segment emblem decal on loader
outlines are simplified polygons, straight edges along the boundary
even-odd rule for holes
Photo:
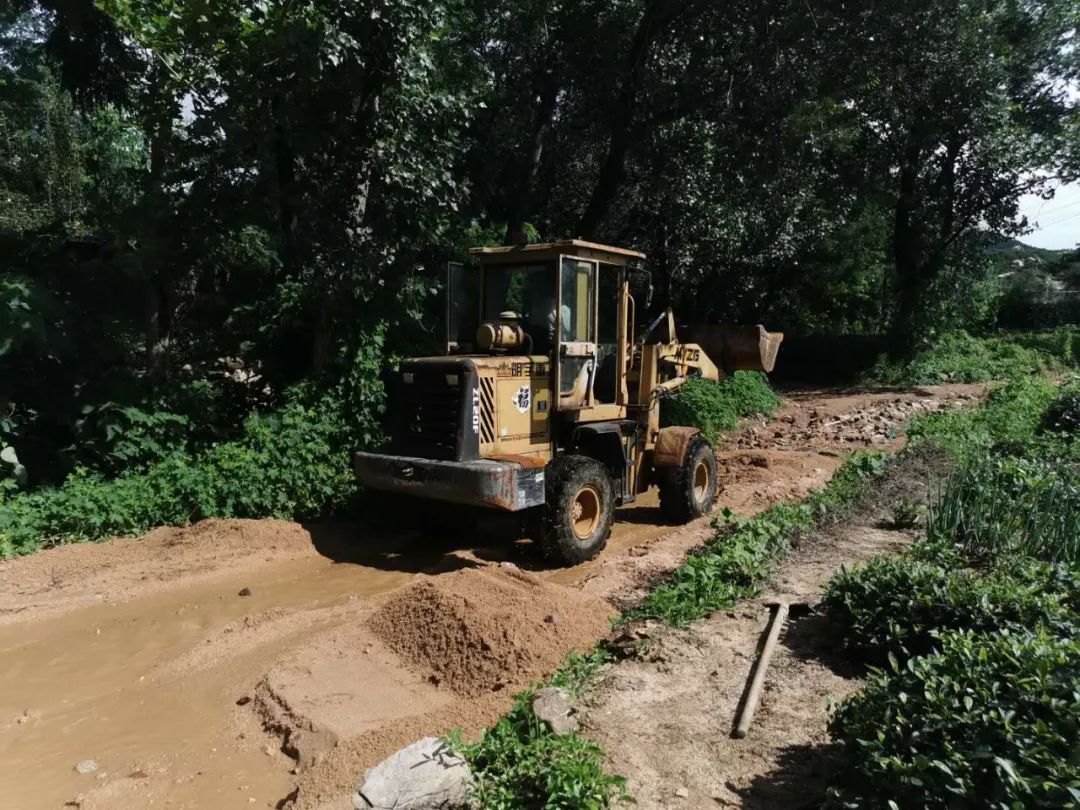
[[[531,404],[531,388],[527,385],[523,385],[518,390],[514,396],[514,404],[519,413],[525,414],[529,411]]]

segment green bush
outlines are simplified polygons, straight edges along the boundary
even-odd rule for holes
[[[627,614],[628,619],[647,618],[658,619],[677,626],[684,626],[713,612],[732,606],[738,599],[754,595],[770,577],[776,560],[788,553],[790,539],[795,533],[808,530],[827,516],[837,514],[852,504],[861,492],[865,478],[882,474],[885,462],[881,456],[873,453],[855,453],[834,476],[827,487],[800,502],[779,504],[750,519],[736,518],[726,510],[716,536],[701,553],[691,556],[676,571],[671,581],[654,589],[641,605]]]
[[[942,636],[940,653],[912,659],[871,676],[865,690],[841,703],[830,724],[830,732],[843,744],[844,756],[824,804],[828,808],[1066,808],[1080,805],[1080,643],[1042,632],[990,636],[973,633],[952,633]]]
[[[754,414],[770,415],[780,406],[780,399],[770,387],[764,374],[753,372],[737,372],[720,383],[702,379],[690,379],[675,395],[664,400],[661,406],[661,423],[665,426],[683,426],[698,427],[710,442],[716,442],[721,433],[732,430],[736,427],[740,418]]]
[[[142,408],[108,403],[97,407],[89,406],[83,407],[81,419],[76,423],[76,455],[80,464],[88,466],[106,476],[142,470],[175,454],[185,454],[188,450],[189,440],[193,430],[191,420],[187,415],[161,409],[147,410]]]
[[[863,659],[882,666],[891,657],[899,661],[936,650],[940,633],[951,630],[996,632],[1008,627],[1052,626],[1063,631],[1071,627],[1075,616],[1072,598],[1080,593],[1080,580],[1068,569],[1032,562],[1019,562],[1004,568],[981,571],[954,568],[934,562],[904,557],[875,559],[863,567],[842,570],[829,582],[822,605],[829,618],[843,630],[846,645]]]
[[[1016,379],[1059,368],[1064,363],[1072,363],[1072,338],[1068,342],[1068,354],[1052,350],[1047,346],[1024,346],[1013,336],[974,337],[961,330],[945,334],[909,360],[898,363],[880,359],[872,374],[872,380],[879,383],[905,385],[923,385],[950,382],[968,383]]]
[[[0,555],[25,554],[51,545],[142,533],[158,525],[178,525],[204,517],[258,517],[300,518],[314,516],[328,505],[342,502],[354,488],[348,465],[340,403],[330,396],[311,406],[295,403],[268,415],[252,415],[245,423],[243,436],[237,441],[219,444],[192,458],[177,454],[152,466],[144,473],[131,473],[109,481],[84,470],[76,471],[61,487],[18,495],[0,503]]]
[[[1042,353],[1053,358],[1062,365],[1075,368],[1080,361],[1080,326],[1068,325],[1051,330],[1037,331],[1018,331],[1005,333],[1002,337],[1025,348]]]

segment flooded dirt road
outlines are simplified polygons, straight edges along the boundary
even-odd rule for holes
[[[561,653],[587,642],[566,632],[574,611],[604,612],[632,598],[711,534],[707,519],[681,528],[664,525],[652,495],[619,512],[609,546],[598,560],[572,569],[547,571],[530,546],[479,525],[473,536],[435,537],[365,523],[305,526],[279,521],[207,521],[185,529],[159,529],[142,538],[59,548],[0,564],[0,795],[10,808],[275,807],[286,798],[297,807],[349,807],[348,789],[369,765],[412,738],[460,727],[476,733],[508,707],[516,688],[548,672]],[[980,394],[975,386],[949,386],[898,394],[799,393],[769,425],[751,424],[718,451],[723,487],[719,505],[746,514],[823,486],[850,448],[896,445],[895,428],[916,412],[964,403]],[[471,579],[446,579],[464,573],[497,569],[506,560],[532,574],[505,587],[527,589],[520,605],[550,604],[544,616],[513,607],[514,601],[481,605],[474,629],[467,614],[459,622],[486,645],[493,627],[522,625],[511,646],[547,650],[550,655],[513,658],[527,662],[482,694],[457,692],[409,652],[416,644],[387,645],[370,631],[369,621],[393,595],[424,582],[459,582],[467,590]]]

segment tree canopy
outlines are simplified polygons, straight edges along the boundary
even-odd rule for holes
[[[167,439],[185,413],[200,416],[183,441],[199,446],[234,434],[249,411],[271,408],[297,387],[362,386],[378,373],[367,349],[378,344],[387,357],[433,347],[441,267],[471,244],[578,236],[636,247],[649,254],[660,306],[674,305],[681,318],[765,322],[790,331],[889,334],[901,349],[943,325],[990,324],[1002,292],[988,273],[986,234],[1023,235],[1019,198],[1080,176],[1080,5],[1074,0],[544,0],[9,0],[0,13],[0,445],[15,447],[30,476],[53,481],[78,464],[101,465],[132,431]]]

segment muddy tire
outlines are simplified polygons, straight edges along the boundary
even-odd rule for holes
[[[546,497],[539,540],[545,557],[552,562],[562,565],[574,565],[593,559],[605,546],[611,531],[614,509],[614,489],[611,477],[605,467],[595,460],[584,456],[566,455],[556,459],[548,465],[545,475]]]
[[[718,493],[717,467],[715,454],[709,442],[700,435],[691,440],[682,463],[679,467],[659,471],[659,491],[661,512],[667,520],[679,524],[684,524],[709,513],[715,504]]]

